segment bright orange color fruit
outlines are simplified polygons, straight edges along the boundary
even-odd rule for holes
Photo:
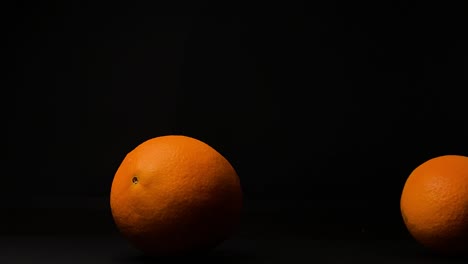
[[[242,193],[239,177],[230,162],[212,147],[198,139],[181,135],[167,135],[153,138],[143,142],[126,155],[119,167],[114,177],[111,188],[110,201],[111,210],[114,221],[121,234],[134,246],[145,253],[152,256],[171,255],[184,255],[209,250],[221,243],[233,233],[239,223],[242,209]]]
[[[400,201],[401,211],[406,227],[412,236],[422,245],[436,252],[455,254],[468,252],[468,157],[457,155],[445,155],[430,159],[415,168],[409,176],[404,186]]]

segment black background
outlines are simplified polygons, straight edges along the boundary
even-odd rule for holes
[[[34,210],[40,207],[67,209],[68,203],[84,207],[100,199],[102,208],[106,208],[112,177],[125,154],[144,140],[165,134],[183,134],[201,139],[215,148],[231,161],[238,172],[247,201],[260,201],[274,208],[297,206],[307,209],[300,215],[312,221],[331,214],[337,225],[346,225],[343,219],[356,218],[347,228],[360,230],[375,224],[378,230],[404,233],[399,210],[399,200],[405,179],[417,165],[430,158],[446,154],[468,155],[466,31],[463,27],[463,7],[450,3],[419,4],[402,1],[379,1],[369,4],[344,1],[325,1],[309,4],[296,2],[241,5],[179,6],[177,15],[160,7],[133,3],[107,5],[74,1],[55,3],[41,1],[28,4],[12,3],[8,37],[8,52],[14,58],[8,66],[8,86],[3,95],[5,111],[2,163],[7,172],[2,177],[1,208]]]

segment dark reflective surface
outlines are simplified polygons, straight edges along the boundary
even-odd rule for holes
[[[7,210],[0,221],[0,263],[187,263],[187,261],[200,260],[206,263],[366,263],[468,263],[466,259],[438,255],[423,248],[408,236],[406,230],[393,219],[378,222],[371,214],[365,214],[366,210],[357,206],[347,208],[318,208],[299,206],[282,206],[281,204],[261,203],[246,205],[242,224],[233,236],[211,252],[196,256],[153,258],[143,255],[124,240],[114,227],[110,213],[107,209],[90,208],[86,209],[81,208],[69,209],[59,208],[13,209]]]

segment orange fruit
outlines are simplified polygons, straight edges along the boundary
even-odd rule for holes
[[[410,233],[419,243],[428,248],[440,253],[460,253],[468,252],[468,157],[457,155],[445,155],[430,159],[423,163],[413,170],[407,179],[402,192],[400,204],[402,216],[405,224]]]
[[[146,254],[154,256],[169,255],[182,255],[202,252],[213,248],[225,240],[233,233],[239,222],[242,205],[242,193],[239,177],[230,162],[212,147],[198,139],[181,135],[168,135],[152,138],[135,147],[122,161],[113,178],[110,195],[110,205],[113,218],[118,230],[132,245]]]

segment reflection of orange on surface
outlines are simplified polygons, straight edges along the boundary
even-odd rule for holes
[[[118,228],[125,238],[137,248],[150,255],[183,254],[207,250],[217,245],[230,236],[239,222],[242,203],[241,187],[237,173],[228,161],[217,151],[205,143],[190,137],[178,135],[169,135],[154,138],[146,141],[139,145],[124,158],[113,179],[110,197],[110,203],[114,220]]]
[[[456,155],[445,155],[428,160],[416,168],[409,176],[404,186],[401,198],[401,210],[404,221],[409,231],[414,238],[423,245],[435,251],[449,253],[468,252],[468,157]]]

